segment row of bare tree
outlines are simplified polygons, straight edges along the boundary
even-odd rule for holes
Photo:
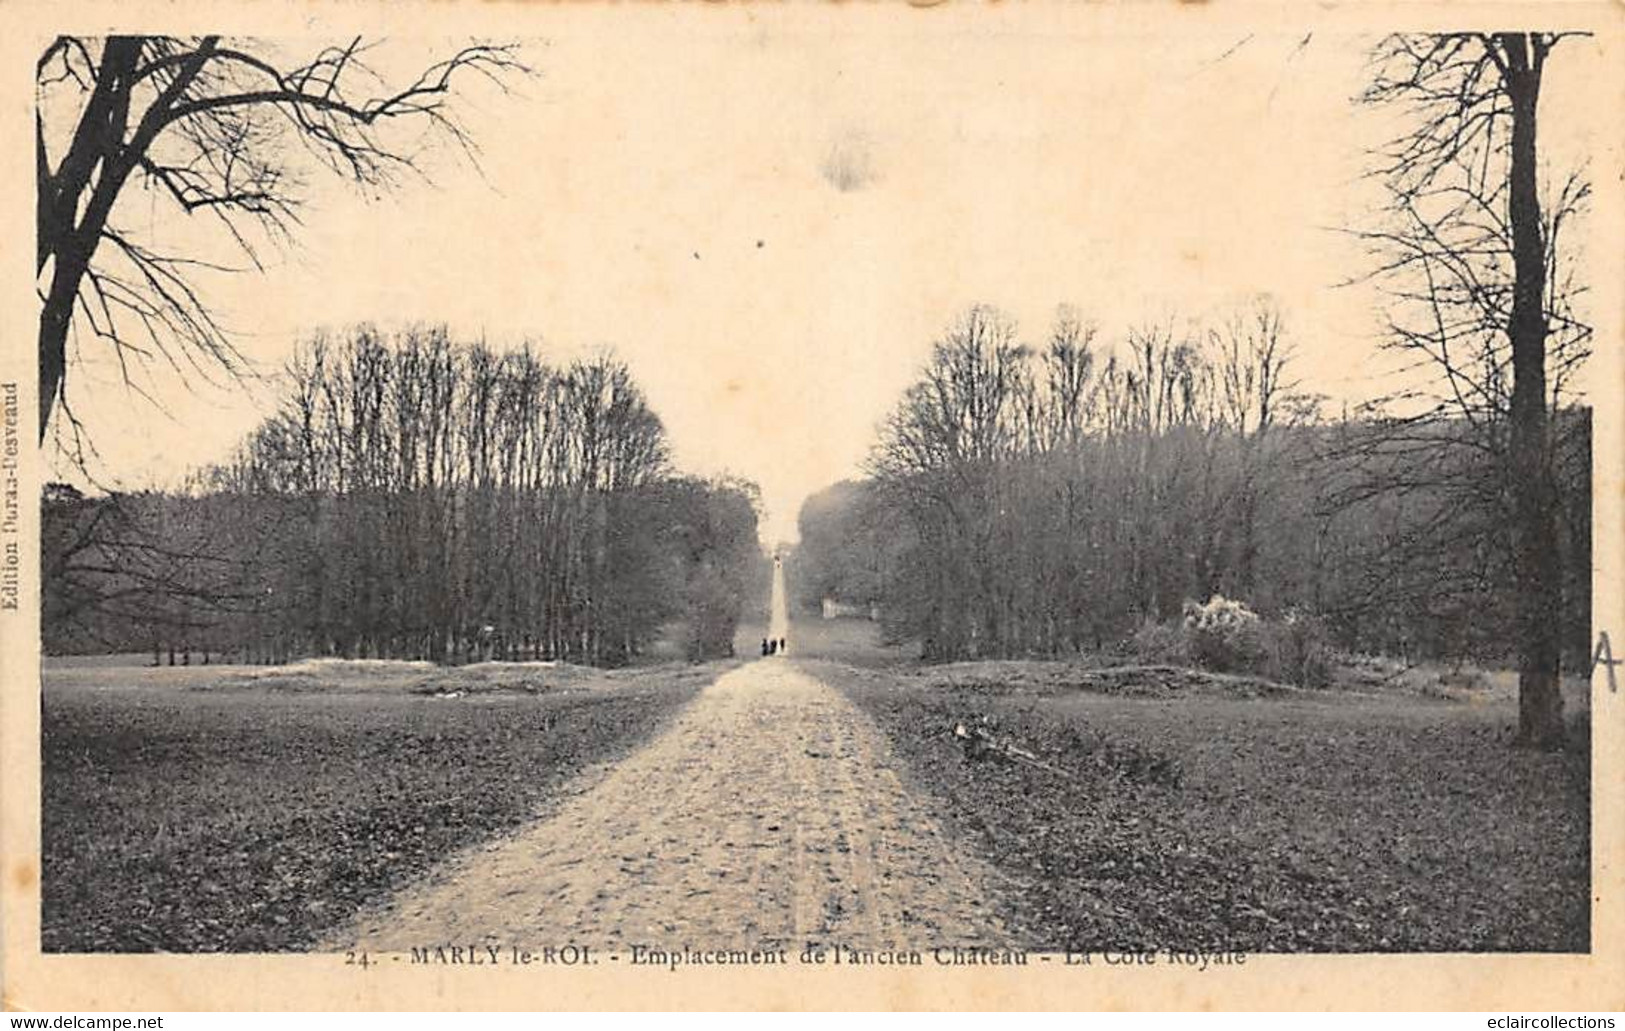
[[[803,605],[825,597],[882,604],[894,634],[921,639],[928,659],[1067,653],[1110,646],[1144,622],[1176,616],[1184,602],[1223,593],[1271,615],[1296,610],[1323,618],[1344,647],[1397,654],[1506,659],[1514,637],[1511,470],[1472,424],[1359,414],[1324,420],[1314,399],[1295,392],[1281,316],[1262,301],[1213,327],[1153,325],[1128,331],[1115,349],[1100,344],[1096,330],[1064,310],[1041,348],[1021,344],[1014,323],[991,307],[972,307],[939,340],[924,373],[890,416],[864,483],[843,485],[812,499],[803,511],[796,572]],[[1584,653],[1589,611],[1589,411],[1569,406],[1560,413],[1549,456],[1562,549],[1560,617],[1572,652]]]
[[[323,655],[465,661],[472,658],[553,658],[602,664],[624,663],[644,650],[669,620],[682,619],[689,628],[688,652],[695,657],[726,653],[742,601],[761,587],[754,500],[749,487],[676,478],[668,466],[664,430],[623,365],[606,356],[553,369],[528,349],[505,353],[452,341],[443,329],[412,329],[391,338],[364,327],[308,341],[289,365],[285,400],[226,463],[205,473],[188,494],[123,500],[142,527],[162,540],[168,566],[150,571],[139,611],[122,610],[156,640],[247,651],[262,659]],[[99,564],[129,579],[140,567],[127,548],[109,564],[90,546],[55,577],[66,585]],[[104,597],[117,587],[106,576],[82,592],[105,623]],[[93,519],[96,505],[88,512],[55,512],[58,522]]]
[[[1010,318],[989,307],[972,307],[938,340],[927,368],[886,423],[870,469],[882,503],[903,525],[916,553],[902,565],[902,608],[930,658],[1062,651],[1098,645],[1128,624],[1176,611],[1185,599],[1220,592],[1250,597],[1257,579],[1259,510],[1271,486],[1262,474],[1281,459],[1271,431],[1278,418],[1301,419],[1310,402],[1289,392],[1279,314],[1264,303],[1210,331],[1157,323],[1130,331],[1119,353],[1102,354],[1095,328],[1064,309],[1041,349],[1023,345]]]

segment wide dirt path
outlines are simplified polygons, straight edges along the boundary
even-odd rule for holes
[[[444,943],[579,944],[615,949],[635,945],[793,949],[811,943],[883,948],[1008,944],[982,891],[987,869],[951,852],[937,826],[894,774],[888,746],[876,728],[837,691],[780,659],[768,659],[730,672],[705,689],[657,739],[607,772],[545,820],[452,861],[430,880],[398,894],[388,906],[364,914],[335,944],[391,952]]]

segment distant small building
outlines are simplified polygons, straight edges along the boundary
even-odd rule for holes
[[[842,602],[825,596],[822,600],[822,619],[829,620],[839,618],[855,618],[879,621],[879,603],[871,602],[866,604]]]

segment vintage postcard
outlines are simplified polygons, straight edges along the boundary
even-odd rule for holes
[[[3,10],[4,300],[0,304],[0,720],[4,1006],[10,1010],[735,1008],[1615,1010],[1625,1008],[1620,859],[1625,189],[1625,8],[1617,3],[298,3],[6,3]]]

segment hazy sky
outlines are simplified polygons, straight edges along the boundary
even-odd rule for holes
[[[1372,395],[1376,325],[1369,291],[1334,287],[1363,268],[1357,248],[1339,232],[1373,202],[1360,154],[1381,126],[1349,103],[1362,84],[1359,40],[1260,34],[1221,59],[1238,37],[1115,34],[1089,38],[961,31],[950,21],[886,22],[859,34],[812,22],[701,17],[598,30],[591,19],[566,19],[527,55],[542,73],[512,98],[476,89],[467,123],[482,148],[483,177],[449,159],[437,163],[435,187],[414,183],[375,203],[315,173],[298,245],[275,256],[267,272],[206,283],[252,358],[274,371],[300,334],[320,324],[438,322],[505,346],[529,337],[556,358],[608,345],[630,364],[668,428],[678,465],[700,473],[732,471],[763,486],[769,540],[793,536],[795,513],[807,493],[856,472],[883,417],[953,315],[974,301],[996,304],[1016,317],[1026,338],[1041,339],[1058,303],[1098,320],[1108,342],[1135,320],[1213,313],[1269,292],[1284,308],[1305,386],[1343,399]],[[262,415],[237,390],[161,391],[172,420],[127,396],[103,364],[71,385],[109,467],[124,484],[172,480],[179,469],[221,457]],[[117,217],[126,227],[163,232],[163,201],[132,189]]]

